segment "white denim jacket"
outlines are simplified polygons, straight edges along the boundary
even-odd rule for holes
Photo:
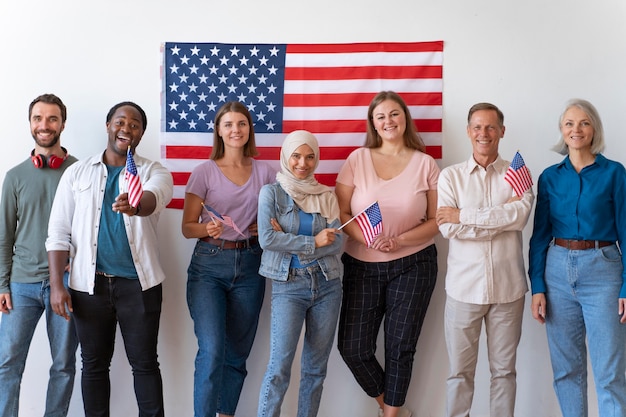
[[[72,262],[69,285],[72,289],[93,294],[95,281],[98,232],[107,176],[107,170],[102,153],[85,160],[78,161],[65,171],[59,183],[51,210],[46,245],[47,251],[69,251]],[[156,196],[156,208],[150,216],[124,216],[124,223],[131,252],[142,288],[146,290],[159,284],[166,278],[160,264],[157,240],[157,225],[159,214],[171,200],[173,193],[173,181],[170,172],[158,162],[134,155],[135,161],[144,192],[149,191]],[[124,192],[124,181],[120,181],[120,193]],[[126,172],[122,170],[121,177]]]

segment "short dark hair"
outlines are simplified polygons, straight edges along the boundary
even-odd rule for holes
[[[389,100],[396,102],[404,112],[406,124],[404,135],[404,144],[410,149],[415,149],[424,153],[426,147],[414,123],[408,107],[400,95],[393,91],[380,91],[371,101],[368,109],[367,118],[367,132],[364,147],[369,148],[377,148],[382,146],[382,138],[378,135],[373,122],[373,111],[378,105],[384,101]]]
[[[254,126],[250,112],[244,104],[237,101],[231,101],[225,103],[216,113],[214,124],[213,141],[213,146],[210,158],[212,160],[219,160],[224,156],[225,148],[223,139],[219,135],[218,128],[222,117],[227,113],[232,112],[239,113],[245,116],[250,127],[248,140],[244,147],[244,157],[253,157],[258,155],[255,142]]]
[[[35,104],[39,102],[56,105],[60,108],[61,114],[62,123],[65,123],[67,116],[67,111],[66,107],[62,101],[59,97],[53,94],[42,94],[36,98],[30,103],[29,108],[29,122],[32,115],[32,110]]]
[[[118,109],[124,106],[129,106],[134,107],[140,114],[142,119],[143,127],[144,132],[147,126],[147,117],[145,112],[140,106],[133,102],[129,101],[125,101],[117,104],[112,107],[109,111],[106,117],[106,123],[110,122],[113,116]]]
[[[468,113],[468,126],[472,116],[476,111],[487,110],[495,111],[497,115],[499,125],[502,127],[504,126],[504,116],[502,112],[498,107],[493,104],[485,102],[481,102],[483,103],[478,103],[473,105],[470,109]]]

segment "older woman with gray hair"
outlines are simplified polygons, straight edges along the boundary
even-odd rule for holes
[[[601,154],[605,147],[602,123],[595,107],[587,101],[575,98],[567,103],[559,121],[561,137],[554,150],[567,156],[561,162],[546,169],[539,178],[533,233],[530,243],[530,276],[532,288],[532,314],[535,319],[546,326],[556,394],[564,417],[583,417],[588,415],[587,388],[587,346],[589,353],[597,392],[599,415],[603,417],[626,417],[626,325],[626,271],[620,249],[626,236],[626,172],[622,164],[608,159]]]

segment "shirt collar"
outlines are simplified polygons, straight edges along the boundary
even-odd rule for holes
[[[606,166],[607,164],[607,160],[603,155],[599,153],[600,154],[596,154],[594,163],[584,168],[589,168],[594,166],[595,165],[596,165],[601,168]],[[574,168],[569,157],[569,155],[567,155],[561,162],[556,165],[560,168],[564,167],[571,170],[574,170]]]
[[[106,165],[104,161],[104,155],[106,151],[106,150],[101,153],[93,156],[90,161],[91,165],[96,165],[101,164]],[[136,166],[138,167],[142,166],[144,159],[135,153],[134,152],[133,156],[135,163]]]
[[[492,167],[494,170],[499,171],[504,168],[504,169],[508,168],[508,164],[503,160],[498,153],[496,160],[486,167]],[[467,161],[467,174],[470,174],[474,172],[478,169],[483,169],[482,166],[477,163],[472,154]]]

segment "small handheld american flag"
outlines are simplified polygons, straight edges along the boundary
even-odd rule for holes
[[[216,220],[234,229],[241,236],[245,237],[245,235],[239,228],[235,223],[230,216],[220,214],[220,213],[210,206],[203,203],[201,203],[202,207],[207,211],[212,220]]]
[[[378,235],[382,233],[383,227],[382,217],[379,206],[377,200],[361,212],[345,223],[338,229],[340,230],[354,219],[357,223],[363,234],[367,246],[370,247]]]
[[[127,183],[128,201],[131,206],[136,208],[140,201],[143,194],[143,189],[133,157],[132,151],[129,146],[127,156],[126,166],[125,179]]]
[[[504,178],[512,187],[516,195],[521,197],[526,191],[532,187],[533,183],[532,177],[522,157],[517,151],[506,173]]]

